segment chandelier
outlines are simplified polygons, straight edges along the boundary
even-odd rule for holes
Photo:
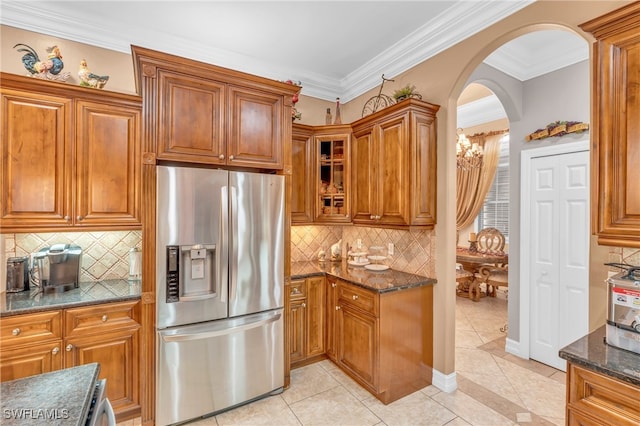
[[[457,134],[456,152],[457,168],[465,170],[469,170],[482,167],[483,162],[483,148],[476,143],[471,144],[469,140],[462,131],[463,129],[459,127]]]

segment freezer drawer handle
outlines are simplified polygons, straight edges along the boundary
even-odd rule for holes
[[[278,321],[282,315],[281,313],[277,313],[266,319],[242,325],[228,329],[205,332],[180,334],[174,335],[161,335],[163,342],[175,342],[184,341],[199,340],[231,334],[241,331],[257,328],[270,323]]]

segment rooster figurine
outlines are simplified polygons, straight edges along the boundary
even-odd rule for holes
[[[78,74],[80,81],[81,86],[96,88],[101,89],[106,85],[109,79],[109,76],[101,76],[91,73],[88,67],[87,63],[85,59],[82,59],[80,65]]]
[[[19,52],[23,52],[22,61],[25,67],[31,74],[34,77],[45,79],[66,81],[71,74],[67,72],[61,73],[64,67],[61,52],[58,46],[54,46],[47,48],[47,60],[41,61],[38,55],[33,48],[25,44],[16,44],[13,48],[21,47],[16,50]]]

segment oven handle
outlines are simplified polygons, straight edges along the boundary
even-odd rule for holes
[[[199,340],[222,336],[231,334],[260,327],[270,323],[278,321],[282,315],[281,311],[276,314],[272,314],[270,317],[251,322],[234,327],[218,330],[198,332],[196,333],[189,333],[166,335],[161,334],[162,342],[178,342]]]

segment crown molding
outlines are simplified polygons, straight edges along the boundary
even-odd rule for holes
[[[530,4],[534,0],[517,0],[513,1],[475,2],[460,2],[438,15],[431,18],[427,23],[404,39],[384,51],[342,79],[331,78],[302,69],[287,69],[250,57],[225,50],[213,48],[205,43],[178,37],[159,32],[139,31],[135,28],[117,29],[102,26],[90,17],[79,22],[54,11],[45,10],[29,2],[2,1],[1,24],[6,25],[115,51],[130,54],[132,44],[138,45],[233,69],[274,79],[281,79],[283,75],[302,82],[302,94],[320,99],[333,101],[339,96],[345,103],[380,84],[380,75],[395,76],[409,69]]]
[[[497,120],[507,118],[507,115],[500,101],[497,96],[495,94],[458,106],[457,111],[457,128],[467,128]]]

